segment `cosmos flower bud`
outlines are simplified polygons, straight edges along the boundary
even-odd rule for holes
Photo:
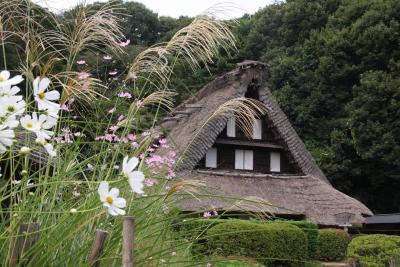
[[[23,146],[22,148],[21,146],[20,152],[22,155],[26,155],[30,153],[31,149],[29,147]]]
[[[22,170],[21,173],[22,176],[27,176],[28,175],[28,171],[26,170]]]

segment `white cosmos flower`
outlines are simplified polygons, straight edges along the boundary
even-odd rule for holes
[[[0,100],[0,113],[5,112],[13,116],[17,115],[21,115],[25,110],[25,106],[26,104],[24,100],[22,100],[22,96],[10,96],[6,97],[1,97]]]
[[[13,140],[15,136],[15,134],[13,130],[9,129],[4,125],[0,125],[0,154],[1,154],[7,151],[7,147],[9,147],[13,144]]]
[[[0,97],[4,97],[15,96],[20,92],[20,88],[16,86],[11,87],[11,85],[6,86],[0,87]]]
[[[53,110],[58,109],[60,105],[57,103],[52,102],[52,101],[59,100],[60,96],[59,92],[55,90],[47,92],[47,88],[50,84],[50,80],[46,77],[42,79],[38,77],[34,80],[33,84],[34,96],[35,100],[38,104],[38,109],[41,110]]]
[[[140,171],[134,171],[134,169],[138,166],[139,160],[137,157],[133,157],[129,159],[129,157],[125,156],[123,160],[122,169],[122,174],[129,179],[128,180],[128,181],[133,192],[140,194],[141,194],[145,193],[143,191],[144,185],[143,183],[145,178],[144,174]]]
[[[19,121],[17,120],[15,116],[13,116],[1,115],[1,111],[0,114],[0,124],[5,126],[11,129],[12,129],[18,126],[19,125]]]
[[[142,194],[144,193],[143,189],[144,187],[144,183],[145,177],[142,171],[135,171],[131,173],[130,172],[128,179],[129,184],[131,188],[134,193]]]
[[[113,187],[110,191],[109,188],[109,183],[105,181],[102,181],[99,186],[98,191],[99,196],[101,201],[103,202],[103,206],[107,207],[108,209],[109,214],[113,216],[121,215],[125,215],[125,211],[123,210],[126,206],[126,201],[124,198],[118,197],[119,193],[119,189]]]
[[[28,114],[21,118],[20,120],[22,127],[26,129],[27,130],[34,132],[39,139],[50,139],[54,132],[48,130],[52,128],[56,125],[57,121],[56,119],[42,114],[38,116],[36,112],[32,112],[32,116]]]
[[[47,142],[47,140],[39,138],[37,138],[35,142],[36,142],[36,144],[42,145],[50,156],[52,158],[56,157],[56,151],[53,146],[53,145]]]
[[[122,172],[124,176],[128,178],[129,176],[129,174],[131,174],[137,166],[139,162],[139,160],[137,157],[133,157],[129,159],[128,155],[127,157],[126,155],[123,160],[122,168]]]
[[[5,70],[0,72],[0,88],[1,88],[18,84],[23,81],[23,79],[21,75],[14,76],[13,78],[9,79],[10,77],[10,72]]]
[[[50,107],[49,105],[49,108],[44,111],[45,114],[50,117],[57,119],[59,118],[59,112],[61,108],[60,105],[56,105],[58,106],[54,106]]]

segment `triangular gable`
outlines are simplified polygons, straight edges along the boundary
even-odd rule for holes
[[[208,119],[218,107],[231,99],[245,96],[249,85],[257,83],[259,87],[259,100],[267,106],[267,116],[278,132],[294,160],[304,174],[315,176],[328,183],[329,183],[311,155],[283,112],[280,108],[275,98],[267,87],[263,86],[265,82],[266,66],[263,62],[247,61],[237,65],[236,69],[218,78],[205,86],[196,94],[171,112],[170,116],[163,119],[161,126],[163,129],[168,131],[168,140],[174,145],[178,152],[181,159],[179,166],[179,170],[192,170],[196,165],[204,156],[209,148],[212,147],[220,133],[226,128],[228,117],[221,117],[208,122]]]

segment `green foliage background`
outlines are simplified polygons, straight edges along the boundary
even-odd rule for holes
[[[246,15],[239,19],[240,25],[235,29],[238,51],[232,55],[221,54],[209,70],[199,70],[194,73],[183,64],[176,62],[175,74],[171,79],[170,87],[178,91],[178,103],[197,91],[207,82],[224,72],[233,68],[236,63],[245,59],[260,60],[268,63],[268,84],[295,128],[333,185],[340,190],[362,201],[375,212],[400,212],[400,102],[400,2],[396,0],[287,0],[267,6],[253,15]],[[154,43],[168,39],[178,30],[192,21],[189,17],[172,18],[159,16],[141,4],[134,2],[120,2],[127,10],[121,10],[124,34],[132,43],[126,48],[128,55],[123,58],[114,58],[112,64],[121,74],[132,57]],[[94,75],[106,79],[110,68],[109,63],[95,59],[102,55],[83,55],[89,64],[97,64],[100,71]],[[18,62],[12,46],[7,46],[6,51],[8,65]],[[53,27],[44,20],[43,27]],[[19,69],[16,64],[10,69]],[[63,15],[68,19],[68,12]]]

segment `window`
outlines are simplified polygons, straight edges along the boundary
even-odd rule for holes
[[[213,147],[209,149],[208,150],[206,154],[206,158],[205,167],[210,168],[216,168],[217,166],[217,148]]]
[[[280,153],[278,152],[271,152],[270,157],[270,171],[273,172],[280,172],[281,170],[281,166]]]
[[[251,150],[235,150],[235,169],[244,170],[253,170],[253,151]]]
[[[257,119],[254,124],[253,127],[253,139],[261,140],[262,138],[262,121],[258,119]]]
[[[236,134],[235,123],[235,118],[233,117],[234,118],[230,118],[227,123],[227,137],[234,137],[236,136],[235,132]]]

